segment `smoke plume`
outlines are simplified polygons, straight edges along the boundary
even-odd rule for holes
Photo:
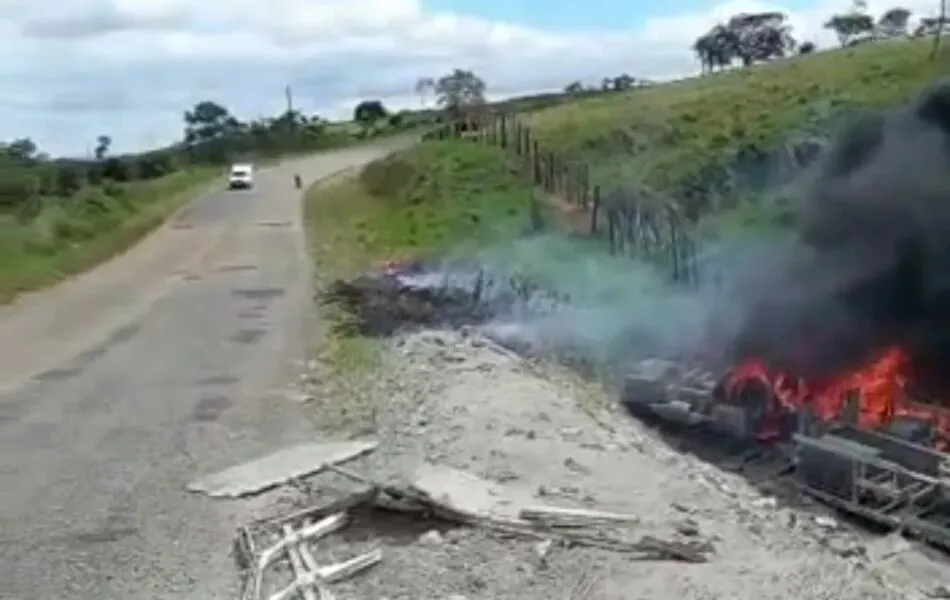
[[[488,335],[520,349],[537,354],[554,354],[596,367],[604,373],[617,373],[641,359],[660,356],[681,358],[696,354],[707,347],[708,326],[712,322],[732,340],[744,313],[729,310],[737,305],[713,288],[694,289],[672,285],[665,273],[634,262],[628,256],[607,256],[602,241],[547,234],[525,238],[482,252],[476,259],[491,273],[515,272],[529,277],[543,288],[557,291],[565,300],[552,310],[503,314],[482,327]],[[742,256],[748,248],[740,245],[740,250],[722,254]]]
[[[943,81],[928,89],[907,106],[858,119],[836,139],[799,198],[796,236],[779,262],[761,277],[730,349],[734,361],[754,355],[806,377],[825,377],[857,366],[885,348],[899,343],[909,351],[920,375],[947,389],[950,385],[950,369],[940,378],[941,367],[950,366],[950,97],[950,81]]]

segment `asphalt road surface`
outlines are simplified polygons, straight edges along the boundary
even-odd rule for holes
[[[296,161],[258,173],[254,191],[210,192],[130,252],[81,277],[0,308],[0,598],[22,600],[61,598],[107,600],[236,598],[236,570],[229,552],[235,529],[248,514],[248,502],[215,500],[185,492],[184,485],[194,477],[306,438],[309,430],[297,407],[273,393],[290,373],[289,366],[302,356],[304,323],[310,300],[310,279],[301,223],[300,196],[291,179],[298,171],[306,183],[381,156],[389,147],[349,149]]]

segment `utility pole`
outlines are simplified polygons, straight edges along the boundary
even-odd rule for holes
[[[292,138],[295,137],[296,129],[296,124],[293,109],[293,93],[290,84],[285,85],[285,94],[287,109],[286,115],[287,125],[286,123],[288,137]]]
[[[938,55],[941,38],[942,33],[947,21],[947,0],[941,0],[939,4],[939,14],[937,28],[935,33],[934,40],[930,55],[930,60],[935,60]]]

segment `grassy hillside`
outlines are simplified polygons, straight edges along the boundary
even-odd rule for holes
[[[782,60],[749,68],[597,97],[538,111],[526,117],[536,134],[549,147],[577,157],[590,164],[599,180],[638,180],[673,193],[684,190],[718,166],[729,166],[740,155],[748,156],[772,150],[789,136],[827,128],[838,116],[860,109],[887,107],[909,99],[941,76],[950,73],[950,56],[945,52],[937,61],[928,61],[932,40],[880,42]]]
[[[328,186],[321,185],[308,192],[305,216],[317,253],[343,271],[364,267],[380,259],[442,253],[466,244],[502,237],[527,224],[528,202],[531,192],[506,154],[499,150],[462,141],[429,142],[370,164],[356,176]]]
[[[928,59],[931,40],[876,43],[788,59],[744,69],[582,99],[521,115],[547,149],[577,157],[591,166],[595,183],[643,183],[677,197],[730,169],[741,157],[764,156],[790,137],[827,133],[837,122],[858,110],[888,107],[910,99],[950,69],[947,53],[934,62]],[[428,142],[407,152],[370,164],[357,178],[314,195],[321,199],[308,204],[320,239],[347,247],[346,255],[358,255],[363,263],[385,257],[443,251],[460,243],[500,234],[496,220],[525,227],[529,189],[510,157],[498,150],[462,141]],[[743,221],[762,218],[762,211],[745,203],[729,210]]]

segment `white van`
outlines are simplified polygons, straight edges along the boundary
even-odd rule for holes
[[[232,190],[237,189],[251,189],[253,185],[254,174],[252,165],[245,163],[234,163],[230,168],[228,176],[228,189]]]

